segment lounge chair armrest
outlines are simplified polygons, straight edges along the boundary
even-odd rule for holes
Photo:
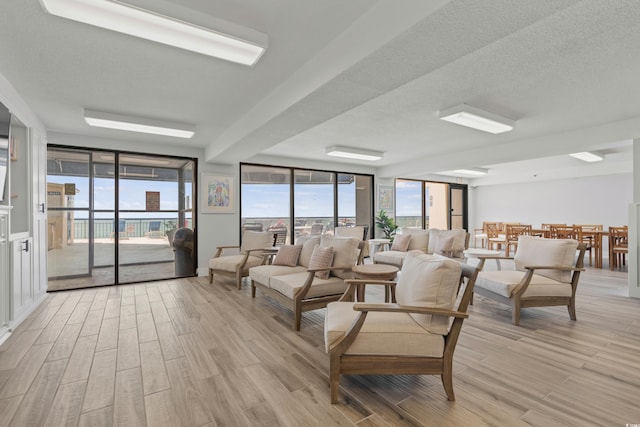
[[[556,266],[526,266],[523,268],[530,270],[542,269],[547,270],[572,271],[585,271],[585,269],[583,268],[570,267]]]
[[[403,306],[403,305],[387,303],[383,304],[355,303],[353,307],[354,311],[373,312],[397,312],[404,313],[427,314],[461,318],[468,318],[468,313],[444,309],[429,307]]]
[[[228,245],[226,246],[218,246],[215,248],[220,249],[225,249],[240,248],[240,245]]]

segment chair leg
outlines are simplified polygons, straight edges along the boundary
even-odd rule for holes
[[[294,303],[294,327],[295,331],[300,331],[301,326],[301,322],[302,310],[301,303],[299,300],[295,300]]]
[[[331,355],[330,360],[330,372],[329,379],[330,393],[331,403],[336,405],[339,401],[339,386],[340,382],[339,363],[339,356]]]
[[[575,299],[571,299],[571,300],[568,306],[567,305],[568,310],[571,320],[576,320]]]
[[[455,397],[453,389],[452,374],[452,369],[451,365],[445,362],[444,368],[443,366],[444,371],[441,376],[442,383],[446,393],[448,401],[455,401]]]
[[[512,322],[515,326],[519,326],[520,318],[520,305],[519,301],[514,299],[512,302]]]
[[[254,298],[255,298],[256,292],[256,287],[252,279],[251,281],[251,297]]]
[[[209,284],[212,284],[213,276],[213,271],[210,267],[209,272],[209,277],[208,275],[209,280]]]
[[[237,270],[236,275],[237,289],[239,290],[241,289],[242,281],[242,272]]]

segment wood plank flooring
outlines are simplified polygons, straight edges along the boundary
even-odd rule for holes
[[[454,385],[457,402],[448,402],[438,376],[343,376],[338,405],[329,404],[328,359],[323,347],[324,309],[305,313],[300,333],[291,331],[292,313],[259,293],[253,301],[246,283],[239,292],[231,279],[208,284],[205,277],[53,293],[0,347],[0,426],[103,426],[112,425],[139,426],[483,426],[618,426],[640,422],[637,397],[640,392],[640,300],[627,297],[626,273],[589,269],[581,278],[577,300],[578,322],[571,321],[564,307],[524,309],[520,328],[511,325],[509,308],[477,296],[469,319],[465,322],[455,356]],[[367,297],[382,298],[375,290]]]

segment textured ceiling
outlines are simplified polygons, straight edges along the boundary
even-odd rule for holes
[[[630,139],[640,137],[640,3],[636,0],[456,0],[391,2],[369,0],[277,1],[135,0],[135,4],[159,4],[225,20],[269,35],[268,51],[254,67],[245,67],[48,15],[36,0],[4,2],[0,16],[0,70],[52,132],[93,137],[203,147],[211,164],[279,159],[327,162],[324,147],[337,144],[386,151],[380,162],[343,161],[345,167],[373,167],[380,176],[418,178],[461,167],[489,167],[490,175],[474,181],[477,185],[530,179],[631,172]],[[84,107],[196,124],[196,138],[185,141],[88,128],[81,118]],[[514,131],[498,135],[487,134],[438,120],[438,110],[465,102],[518,120]],[[580,164],[565,154],[589,149],[602,149],[608,156],[598,165]]]

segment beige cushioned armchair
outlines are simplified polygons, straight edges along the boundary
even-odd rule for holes
[[[515,270],[481,271],[477,277],[474,293],[496,300],[512,307],[512,323],[519,326],[521,308],[530,307],[563,305],[567,306],[571,320],[576,320],[575,297],[580,272],[584,271],[583,264],[586,245],[575,240],[563,239],[549,239],[526,236],[520,236],[515,257],[483,257],[477,267],[482,270],[486,259],[514,259]]]
[[[273,233],[268,232],[244,231],[241,245],[225,246],[219,246],[215,255],[209,261],[209,283],[212,283],[214,274],[233,277],[236,279],[237,288],[241,289],[242,278],[248,276],[250,268],[265,263],[265,258],[263,252],[264,249],[270,247],[273,243]],[[233,249],[240,250],[238,254],[225,255],[225,251],[229,251]]]
[[[418,254],[415,250],[407,255],[397,282],[366,280],[347,280],[350,286],[343,300],[328,304],[325,320],[325,347],[330,356],[330,377],[331,403],[337,403],[340,375],[351,374],[383,374],[440,375],[448,400],[455,400],[453,389],[452,374],[453,354],[470,299],[477,271],[475,267],[437,255]],[[349,302],[356,286],[364,284],[375,284],[395,287],[396,303],[370,304]],[[466,286],[461,286],[463,277],[467,279]],[[458,299],[458,294],[463,287],[463,295]]]

